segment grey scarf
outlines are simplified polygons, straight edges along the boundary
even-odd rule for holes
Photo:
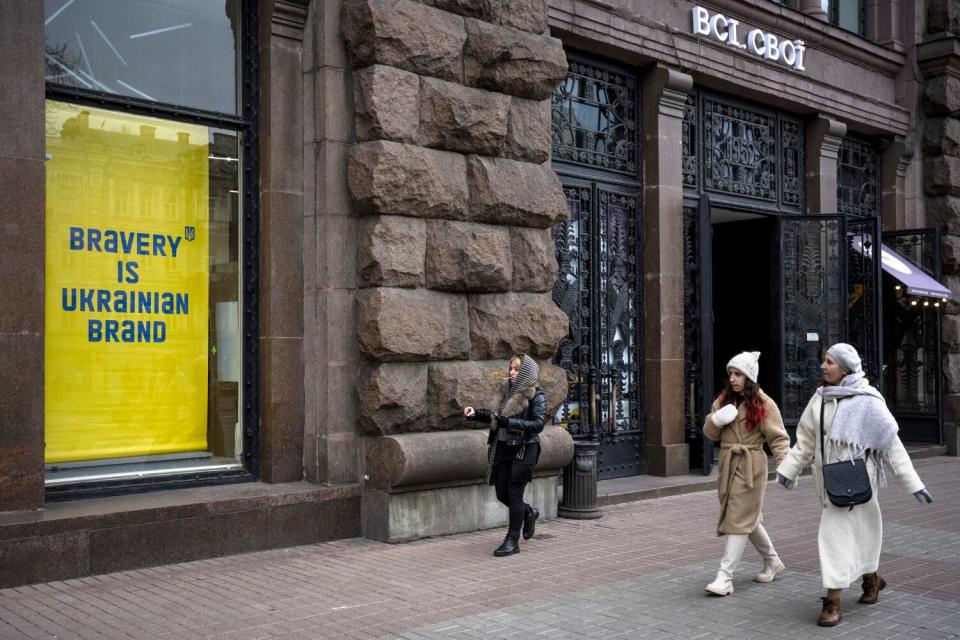
[[[898,431],[898,426],[895,419],[887,407],[882,394],[867,381],[863,371],[846,375],[838,386],[827,386],[817,389],[823,400],[832,399],[843,400],[838,405],[827,440],[850,459],[864,456],[868,449],[878,470],[881,484],[885,484],[882,462],[889,460],[890,448]]]

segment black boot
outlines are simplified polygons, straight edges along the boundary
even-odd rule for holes
[[[535,532],[536,521],[539,516],[539,511],[535,508],[528,506],[524,518],[522,533],[523,539],[528,540],[534,536]]]
[[[518,537],[519,539],[519,531],[508,531],[503,543],[493,552],[495,556],[499,557],[511,555],[519,552]]]

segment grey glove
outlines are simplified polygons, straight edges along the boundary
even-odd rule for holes
[[[789,479],[785,476],[778,473],[777,478],[778,483],[783,487],[787,489],[791,489],[795,486],[795,482]]]
[[[933,501],[930,493],[924,488],[921,489],[913,494],[917,501],[922,504],[925,502],[929,504]]]

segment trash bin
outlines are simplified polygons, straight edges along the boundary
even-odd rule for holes
[[[558,516],[573,519],[594,519],[602,517],[602,513],[597,504],[597,458],[600,445],[595,441],[586,441],[574,440],[574,459],[563,469],[563,495],[561,503],[558,508]]]

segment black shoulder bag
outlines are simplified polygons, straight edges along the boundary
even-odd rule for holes
[[[866,460],[863,458],[826,464],[826,453],[824,445],[824,436],[823,425],[825,398],[821,404],[820,419],[820,438],[822,462],[822,474],[825,490],[831,503],[839,507],[849,507],[851,511],[855,505],[866,503],[872,498],[872,490],[866,465]],[[868,449],[865,455],[869,455]]]

